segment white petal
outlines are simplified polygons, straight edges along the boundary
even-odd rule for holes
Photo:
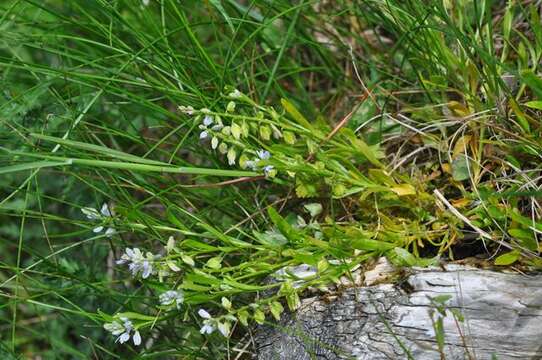
[[[141,343],[141,337],[139,331],[135,331],[134,335],[133,336],[133,341],[134,345],[139,346]]]
[[[105,235],[109,237],[111,237],[116,232],[115,229],[111,228],[107,228],[106,232],[105,230]]]
[[[134,255],[134,251],[130,248],[126,248],[125,251],[126,255],[128,255],[131,259]]]
[[[124,323],[123,325],[127,332],[129,332],[133,327],[132,322],[129,320],[125,318],[124,317],[125,321],[124,319]]]
[[[149,277],[149,276],[152,272],[152,266],[146,261],[145,261],[142,266],[143,268],[142,278],[145,279]]]
[[[107,204],[108,203],[104,203],[102,206],[100,211],[102,215],[107,216],[105,217],[110,217],[112,216]]]
[[[206,115],[203,120],[203,125],[208,126],[212,124],[213,123],[213,119],[210,115]]]
[[[257,153],[258,157],[262,160],[266,160],[270,158],[270,153],[268,151],[264,150],[261,150],[257,151]]]
[[[228,337],[229,335],[229,328],[228,324],[224,323],[218,323],[218,329],[220,332],[224,337]]]
[[[98,219],[100,217],[98,212],[95,208],[85,207],[81,209],[82,213],[89,219],[92,220]]]
[[[206,131],[202,131],[200,134],[200,139],[204,139],[208,137],[208,132]]]
[[[141,267],[141,265],[135,263],[131,263],[130,262],[129,267],[130,272],[131,270],[132,276],[136,276],[139,271]]]
[[[104,227],[103,226],[99,226],[93,229],[93,231],[94,233],[98,233],[102,231]]]
[[[184,294],[180,289],[178,292],[177,290],[176,300],[175,300],[177,304],[178,305],[182,304],[184,301]]]
[[[214,327],[208,324],[206,324],[200,329],[200,333],[203,334],[210,334],[214,331]]]
[[[206,319],[210,319],[211,317],[211,316],[207,311],[203,309],[199,309],[198,311],[198,315],[203,318]]]
[[[124,343],[129,340],[130,336],[128,332],[126,332],[124,333],[117,338],[117,341],[121,343],[121,344]]]

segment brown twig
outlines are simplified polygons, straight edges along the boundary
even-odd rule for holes
[[[340,129],[344,127],[355,113],[361,106],[367,98],[369,96],[369,92],[365,92],[364,94],[360,96],[360,101],[342,120],[338,122],[332,130],[322,141],[318,146],[320,148],[332,138]],[[306,161],[312,161],[314,153],[311,153],[306,159]]]

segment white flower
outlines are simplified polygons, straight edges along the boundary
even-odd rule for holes
[[[274,276],[279,280],[282,281],[294,279],[293,286],[294,288],[298,288],[304,285],[308,279],[315,277],[318,273],[316,267],[306,264],[301,264],[296,266],[289,266],[282,268],[275,272]]]
[[[179,309],[184,300],[184,294],[182,290],[169,290],[159,296],[159,298],[160,304],[165,306],[169,305],[176,304],[177,309]]]
[[[205,115],[205,116],[202,122],[205,127],[207,127],[214,123],[212,116],[208,115]]]
[[[219,143],[219,139],[215,136],[212,138],[211,145],[211,146],[213,150],[217,148]]]
[[[203,325],[200,330],[201,335],[202,334],[209,334],[213,333],[216,328],[216,320],[212,319],[211,315],[205,310],[203,309],[199,309],[198,314],[198,315],[204,319],[203,324]]]
[[[245,165],[248,169],[249,168],[253,170],[256,170],[257,166],[256,167],[256,162],[251,160],[247,160],[245,163]]]
[[[113,321],[112,323],[108,323],[104,324],[104,329],[112,333],[112,335],[117,336],[116,342],[120,342],[122,344],[126,342],[132,337],[133,342],[136,346],[140,345],[142,340],[139,331],[135,330],[131,321],[124,317],[119,318],[122,323],[120,323],[117,321]],[[133,335],[130,334],[133,332]]]
[[[264,172],[264,173],[266,177],[270,175],[270,173],[274,170],[274,166],[271,165],[267,165],[263,168]]]
[[[239,98],[243,95],[242,94],[238,89],[235,89],[234,91],[228,94],[229,97],[234,98]]]
[[[209,135],[209,131],[208,127],[212,125],[211,130],[216,131],[220,131],[223,127],[223,126],[220,119],[217,117],[218,121],[208,114],[206,114],[202,122],[203,123],[198,126],[202,131],[200,133],[200,138],[201,140],[206,139]],[[217,147],[218,139],[214,136],[212,141],[213,147],[214,150]],[[214,126],[215,119],[217,123]],[[202,111],[204,110],[203,108]]]
[[[198,309],[198,315],[204,319],[203,324],[200,330],[200,334],[212,334],[217,328],[223,336],[228,337],[230,332],[230,325],[229,321],[220,322],[216,319],[212,318],[212,317],[207,311],[203,309]],[[226,318],[231,320],[227,314]],[[232,319],[235,320],[235,318]]]
[[[191,106],[179,106],[179,110],[184,113],[188,115],[193,115],[195,111],[195,109]]]
[[[269,151],[263,150],[258,150],[256,153],[260,160],[268,160],[270,158],[271,154],[270,155]]]
[[[228,337],[230,333],[230,324],[227,322],[217,322],[218,329],[219,331],[224,337]]]
[[[124,253],[121,257],[116,263],[120,265],[121,264],[129,263],[128,265],[129,269],[135,278],[141,271],[141,277],[144,279],[148,278],[153,272],[153,268],[152,264],[154,260],[158,257],[149,252],[144,255],[138,248],[126,248]]]
[[[82,213],[90,220],[97,221],[95,220],[107,221],[113,217],[113,215],[107,204],[108,203],[104,203],[99,212],[97,209],[89,207],[85,207],[81,209]],[[114,228],[108,227],[105,232],[106,236],[110,237],[116,232]],[[98,226],[93,229],[93,233],[98,233],[104,231],[104,226]]]
[[[150,4],[150,0],[142,0],[142,4],[145,6],[148,6]]]
[[[209,323],[208,324],[209,320],[204,320],[204,325],[201,327],[200,332],[202,334],[211,334],[213,333],[215,329],[213,325]]]
[[[205,310],[203,309],[199,309],[198,311],[198,315],[203,318],[206,319],[210,319],[212,318],[210,314]]]

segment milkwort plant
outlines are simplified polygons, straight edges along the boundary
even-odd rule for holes
[[[250,225],[236,226],[238,235],[234,237],[216,230],[206,223],[203,227],[208,233],[171,236],[159,255],[128,247],[117,261],[116,265],[127,265],[133,278],[157,291],[154,301],[135,312],[120,312],[111,316],[102,313],[105,328],[121,343],[128,341],[133,328],[134,344],[141,345],[140,332],[154,337],[161,324],[174,318],[186,318],[188,309],[197,309],[201,335],[212,335],[215,331],[228,338],[237,324],[248,326],[251,320],[261,324],[269,314],[278,320],[284,308],[280,300],[285,300],[292,311],[299,305],[299,294],[307,287],[325,287],[370,257],[387,250],[396,249],[396,255],[420,264],[429,262],[419,259],[392,244],[369,239],[369,233],[349,224],[340,224],[330,218],[320,221],[324,209],[321,203],[306,202],[303,207],[308,221],[301,214],[291,220],[282,217],[271,202],[264,214],[270,217],[271,226],[261,233]],[[266,181],[280,186],[294,184],[296,196],[301,199],[320,198],[322,193],[328,193],[335,199],[342,199],[364,191],[397,196],[410,188],[408,184],[387,187],[377,184],[358,170],[360,165],[380,166],[378,149],[370,147],[350,131],[342,128],[332,140],[324,136],[332,130],[323,125],[319,128],[310,124],[290,102],[283,100],[284,109],[279,112],[272,107],[259,105],[237,89],[227,89],[224,108],[195,108],[189,105],[179,105],[178,110],[197,123],[197,129],[194,133],[202,146],[209,147],[230,168],[250,169],[260,175],[243,178],[245,182]],[[275,278],[277,282],[265,285],[265,277]],[[332,159],[337,152],[343,155],[343,160]],[[269,289],[268,296],[257,295]],[[350,169],[345,168],[346,158]]]

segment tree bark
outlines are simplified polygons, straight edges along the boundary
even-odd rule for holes
[[[514,273],[505,273],[458,265],[448,265],[444,268],[415,269],[399,284],[383,284],[361,287],[351,287],[341,293],[304,299],[300,308],[293,313],[286,314],[278,324],[263,326],[256,331],[255,340],[259,360],[283,359],[421,359],[542,359],[542,275],[527,276]],[[439,349],[435,324],[439,316],[431,299],[441,295],[450,295],[442,322],[444,335],[443,348]],[[452,309],[464,317],[463,323],[453,316]]]

